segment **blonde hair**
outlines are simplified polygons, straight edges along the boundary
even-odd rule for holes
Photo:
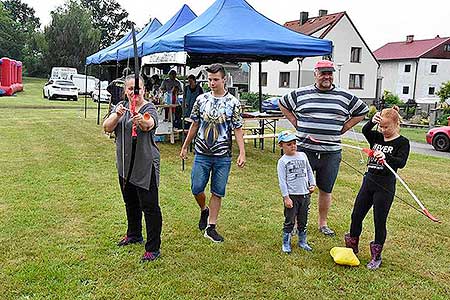
[[[399,127],[397,128],[400,128],[400,124],[402,120],[402,119],[399,113],[399,107],[394,105],[392,108],[386,108],[381,111],[381,117],[389,119]]]

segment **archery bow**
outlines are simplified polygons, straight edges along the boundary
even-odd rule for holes
[[[384,164],[393,174],[401,183],[416,202],[420,206],[422,214],[426,216],[431,220],[438,223],[442,223],[429,212],[418,198],[412,191],[406,183],[392,168],[385,160],[379,162]],[[318,143],[334,145],[338,145],[358,150],[365,153],[370,157],[374,157],[374,150],[368,148],[364,148],[357,146],[342,143],[326,141],[316,139],[308,135],[308,138],[312,141]]]
[[[133,96],[130,103],[130,107],[129,111],[131,115],[131,118],[137,114],[136,109],[136,100],[139,95],[139,65],[137,45],[134,26],[132,23],[132,36],[134,52],[134,74],[135,78],[134,87],[134,91]],[[127,176],[124,181],[124,187],[129,181],[132,174],[132,169],[133,169],[136,151],[137,137],[137,127],[134,122],[132,125],[132,150],[131,155],[130,164]],[[124,155],[124,153],[121,154]]]

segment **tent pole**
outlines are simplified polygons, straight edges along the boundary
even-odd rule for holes
[[[262,61],[257,62],[259,63],[259,112],[262,112]]]
[[[100,125],[100,108],[101,90],[101,82],[102,68],[100,65],[99,74],[99,85],[98,92],[97,107],[97,125]]]
[[[262,110],[262,62],[260,59],[259,64],[259,111],[261,114]],[[264,121],[262,118],[260,121],[259,127],[260,125],[260,134],[263,135],[264,135]],[[260,141],[260,149],[263,150],[264,148],[264,138],[261,138]]]
[[[182,108],[182,122],[181,126],[182,132],[181,130],[182,135],[181,142],[184,143],[185,137],[184,131],[185,129],[185,119],[186,101],[186,96],[185,98],[186,93],[184,89],[183,91],[183,101],[181,106]],[[186,63],[183,67],[183,88],[185,89],[187,88],[186,79]],[[185,169],[185,162],[183,158],[182,160],[182,171],[186,170]]]
[[[85,120],[87,117],[87,65],[85,65],[85,87],[84,104]]]

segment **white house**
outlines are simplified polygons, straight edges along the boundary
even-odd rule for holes
[[[382,83],[382,89],[387,90],[397,95],[405,102],[409,99],[413,99],[418,103],[430,103],[439,102],[439,97],[435,94],[440,88],[442,83],[450,80],[450,37],[444,38],[437,37],[433,39],[421,40],[414,40],[414,35],[408,35],[405,41],[389,43],[378,49],[374,53],[380,63],[380,74],[383,78]]]
[[[348,90],[362,99],[371,100],[377,98],[377,74],[379,65],[375,57],[345,11],[328,15],[326,10],[319,10],[319,17],[308,18],[308,12],[300,12],[300,20],[286,22],[284,26],[301,33],[320,38],[331,40],[333,44],[333,52],[330,58],[334,61],[337,68],[334,81],[336,85]],[[262,93],[272,95],[283,95],[295,88],[308,85],[314,83],[313,72],[315,62],[323,58],[321,56],[301,59],[295,59],[287,64],[276,61],[262,62]],[[250,77],[250,91],[259,92],[259,85],[258,76],[259,68],[257,63],[252,63]]]

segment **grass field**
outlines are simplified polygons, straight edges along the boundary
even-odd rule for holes
[[[291,255],[281,254],[282,203],[275,172],[279,153],[272,153],[268,145],[264,151],[254,149],[252,143],[246,144],[247,164],[243,170],[233,166],[217,229],[226,237],[224,244],[213,244],[197,230],[198,210],[189,189],[192,154],[183,172],[178,157],[180,144],[161,144],[162,167],[161,171],[160,202],[163,214],[162,258],[154,262],[142,264],[140,258],[144,251],[142,244],[119,248],[115,244],[125,234],[126,222],[123,202],[120,195],[115,167],[114,144],[96,124],[96,109],[88,109],[85,120],[82,102],[49,101],[41,98],[43,80],[26,79],[24,92],[14,97],[0,98],[0,182],[0,299],[319,299],[448,299],[450,294],[450,257],[449,160],[412,154],[405,169],[399,172],[430,211],[442,219],[443,224],[435,224],[398,200],[394,202],[388,222],[388,236],[383,255],[383,264],[380,270],[372,272],[364,268],[369,259],[368,244],[373,236],[373,219],[370,212],[365,221],[360,253],[361,266],[353,268],[336,266],[328,253],[333,246],[343,246],[342,236],[348,230],[352,205],[361,181],[361,175],[342,163],[335,191],[328,224],[338,232],[335,238],[321,237],[316,230],[317,204],[312,200],[309,227],[309,240],[315,251],[307,254],[295,247]],[[363,171],[359,153],[344,149],[344,160]],[[402,187],[398,186],[397,194],[409,203],[415,204]],[[70,106],[74,109],[52,108],[48,106]],[[90,108],[96,106],[88,99]]]

